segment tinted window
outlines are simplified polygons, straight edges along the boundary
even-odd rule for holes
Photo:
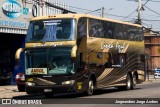
[[[87,34],[87,19],[85,18],[80,18],[78,22],[78,38],[81,38],[86,36]]]
[[[127,30],[128,26],[127,25],[119,24],[117,22],[116,27],[116,39],[128,40],[128,34]]]
[[[70,40],[74,40],[75,38],[75,20],[73,19],[53,19],[49,20],[45,20],[31,21],[30,24],[27,35],[26,40],[28,42],[48,42],[53,41]]]
[[[104,31],[103,22],[99,20],[91,19],[89,19],[89,36],[92,37],[104,37]]]
[[[89,19],[89,36],[92,37],[108,38],[114,39],[127,40],[138,41],[142,41],[143,39],[143,35],[142,28],[137,27],[123,24],[110,22],[101,20],[93,19]]]

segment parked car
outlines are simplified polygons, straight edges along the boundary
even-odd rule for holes
[[[156,79],[160,78],[160,73],[155,73],[154,76],[155,80]]]
[[[16,79],[17,87],[20,92],[25,91],[25,77],[24,73],[19,73],[16,75]]]
[[[12,72],[11,74],[10,70],[8,70],[0,68],[0,84],[4,84],[2,85],[7,84],[9,84],[7,85],[11,84],[11,78]]]
[[[155,79],[160,78],[160,68],[155,68],[154,73],[154,77]]]

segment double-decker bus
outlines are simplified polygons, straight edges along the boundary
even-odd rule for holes
[[[33,94],[40,93],[45,94],[46,97],[50,97],[57,93],[80,93],[84,92],[88,95],[93,95],[94,90],[109,87],[116,87],[120,89],[125,89],[127,90],[134,89],[137,83],[143,82],[145,78],[144,74],[144,63],[145,59],[144,54],[144,48],[143,31],[141,25],[104,18],[90,15],[82,14],[60,14],[62,15],[45,16],[33,18],[30,22],[26,39],[25,49],[21,49],[19,53],[23,50],[25,53],[25,72],[26,92],[29,94]]]

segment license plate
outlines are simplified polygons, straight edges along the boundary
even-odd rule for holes
[[[52,92],[52,89],[44,89],[44,92]]]

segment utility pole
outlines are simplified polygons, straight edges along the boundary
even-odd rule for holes
[[[101,17],[105,16],[104,15],[104,7],[102,7],[101,10]]]
[[[126,0],[129,1],[133,1],[138,2],[138,18],[135,22],[135,23],[140,24],[141,24],[141,19],[142,21],[141,17],[142,9],[142,0]]]
[[[39,7],[40,12],[40,16],[43,16],[44,12],[43,14],[44,10],[43,12],[44,0],[39,0],[40,9]]]
[[[138,0],[138,24],[141,24],[141,19],[142,7],[142,0]]]

